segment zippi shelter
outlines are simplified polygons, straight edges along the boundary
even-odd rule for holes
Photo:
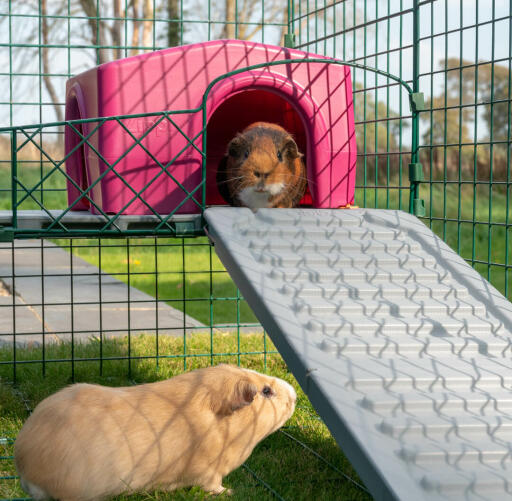
[[[202,183],[203,129],[205,123],[207,136],[206,165],[206,205],[225,204],[217,189],[215,179],[217,167],[231,138],[255,120],[278,123],[293,135],[306,160],[309,194],[302,201],[318,208],[333,208],[353,203],[356,165],[356,147],[352,90],[349,66],[317,62],[276,64],[283,60],[319,57],[301,51],[257,43],[234,40],[221,40],[161,50],[107,63],[89,70],[69,80],[66,93],[66,120],[116,116],[137,115],[103,122],[95,120],[80,122],[74,128],[66,127],[66,141],[69,205],[74,210],[87,210],[129,214],[168,213],[198,213],[201,206],[201,189],[194,192],[195,202],[185,197]],[[263,66],[238,72],[255,64]],[[172,112],[165,116],[157,114],[164,111]]]

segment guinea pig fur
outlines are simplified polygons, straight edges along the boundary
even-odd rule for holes
[[[298,150],[297,146],[291,135],[279,125],[265,122],[255,122],[249,126],[241,133],[236,135],[229,143],[226,154],[220,162],[217,172],[217,185],[220,193],[231,206],[245,206],[250,208],[254,211],[264,207],[273,207],[288,208],[297,206],[305,193],[306,187],[306,173],[301,154]]]
[[[242,464],[260,441],[279,428],[292,416],[297,396],[292,386],[285,381],[249,370],[223,364],[182,374],[165,381],[129,387],[114,388],[88,384],[74,384],[43,400],[26,421],[15,442],[15,461],[22,487],[36,500],[49,499],[86,501],[101,499],[122,493],[158,489],[170,491],[181,487],[197,485],[212,493],[219,494],[225,491],[222,482],[223,477]]]

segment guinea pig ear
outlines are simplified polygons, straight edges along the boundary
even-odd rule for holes
[[[243,378],[236,383],[231,397],[231,406],[232,412],[240,408],[251,404],[254,398],[258,391],[257,386],[248,379]]]
[[[283,151],[286,151],[289,157],[293,159],[302,157],[304,155],[298,151],[298,149],[297,145],[294,140],[290,137],[288,137],[283,146]]]
[[[247,140],[240,134],[237,134],[230,142],[228,146],[228,155],[232,157],[237,157],[241,155],[242,151],[246,149],[248,146]]]
[[[243,407],[251,404],[255,396],[258,391],[257,386],[248,379],[242,378],[233,385],[231,389],[226,388],[227,394],[225,393],[222,395],[217,404],[213,406],[214,410],[217,414],[226,416],[231,414],[237,410]]]

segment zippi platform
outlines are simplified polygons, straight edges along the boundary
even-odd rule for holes
[[[243,71],[220,80],[212,87],[203,106],[203,97],[209,86],[215,79],[230,72],[250,66],[290,59],[326,58],[287,48],[235,40],[221,40],[161,50],[103,64],[68,80],[66,91],[66,120],[173,112],[154,125],[163,115],[146,116],[105,121],[84,121],[66,129],[66,144],[69,206],[74,210],[88,210],[113,214],[199,213],[203,204],[200,189],[194,192],[195,202],[189,198],[183,188],[192,193],[202,182],[203,124],[206,119],[207,144],[206,159],[206,205],[225,204],[216,187],[216,170],[231,138],[255,120],[280,124],[293,135],[306,160],[309,193],[302,202],[317,208],[333,208],[353,203],[355,182],[356,150],[352,88],[349,66],[319,62],[285,63]]]

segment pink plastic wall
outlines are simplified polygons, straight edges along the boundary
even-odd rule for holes
[[[323,208],[336,207],[353,202],[355,181],[356,155],[352,92],[349,67],[318,63],[280,65],[244,72],[221,81],[212,89],[207,102],[207,204],[224,204],[215,185],[216,169],[230,139],[253,121],[270,121],[280,124],[293,134],[301,150],[306,156],[308,183],[313,206]],[[104,64],[79,75],[67,82],[66,119],[84,118],[191,109],[199,107],[208,84],[218,76],[233,70],[264,62],[293,58],[320,57],[299,51],[244,41],[222,40],[162,50]],[[92,146],[78,149],[66,162],[67,173],[82,188],[89,186],[100,176],[105,175],[89,194],[95,203],[106,213],[145,214],[153,213],[150,207],[160,214],[169,213],[184,200],[185,194],[156,163],[155,158],[164,165],[175,159],[167,171],[191,191],[201,182],[201,135],[194,140],[195,149],[172,123],[163,121],[143,139],[142,144],[147,150],[138,145],[133,147],[134,141],[122,126],[115,121],[104,123],[89,139]],[[177,126],[190,138],[200,133],[202,126],[202,113],[170,115]],[[133,136],[139,138],[158,117],[123,119],[123,124]],[[82,199],[72,183],[68,183],[69,204],[76,210],[97,210]],[[66,148],[68,152],[78,143],[79,137],[66,127]],[[187,201],[178,210],[182,213],[196,213],[200,209],[191,201]],[[89,134],[97,124],[82,124],[82,133]],[[116,162],[115,171],[106,173],[108,164]],[[195,197],[200,201],[200,189]]]

